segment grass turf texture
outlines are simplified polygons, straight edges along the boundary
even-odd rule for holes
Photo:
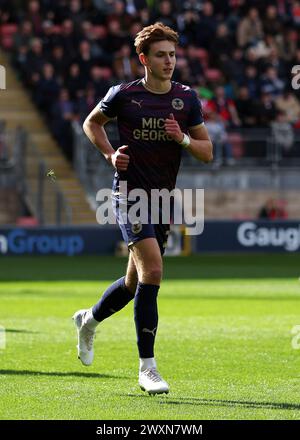
[[[87,369],[76,358],[76,332],[70,317],[76,310],[92,305],[111,281],[122,275],[126,265],[126,259],[107,257],[0,257],[0,323],[6,330],[7,347],[0,351],[0,419],[161,419],[299,419],[300,351],[293,349],[291,329],[300,322],[299,310],[300,288],[300,255],[267,255],[203,256],[184,258],[166,258],[164,278],[159,296],[160,319],[156,347],[156,355],[160,372],[170,384],[171,390],[169,395],[151,397],[141,391],[136,383],[138,362],[133,315],[133,303],[100,325],[95,345],[95,363]]]

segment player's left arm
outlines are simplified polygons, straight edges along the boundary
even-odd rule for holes
[[[195,157],[195,158],[199,160],[207,163],[213,161],[213,146],[208,133],[207,129],[203,122],[200,126],[194,127],[190,127],[188,131],[189,131],[190,145],[185,148]]]
[[[213,161],[213,147],[207,130],[204,124],[200,124],[196,126],[189,128],[189,137],[190,143],[186,148],[197,160],[202,161],[207,163]],[[168,134],[177,142],[181,144],[184,139],[184,134],[181,129],[178,123],[175,119],[173,114],[169,114],[171,115],[165,121],[165,129]]]

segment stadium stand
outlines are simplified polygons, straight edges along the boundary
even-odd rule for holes
[[[40,152],[46,156],[49,168],[56,168],[62,175],[62,190],[71,202],[70,192],[82,192],[80,197],[84,201],[84,194],[66,160],[72,162],[90,200],[94,197],[95,191],[106,183],[105,176],[99,181],[99,169],[92,164],[102,162],[82,138],[80,126],[85,117],[105,93],[110,85],[134,79],[144,75],[133,48],[134,35],[144,26],[158,20],[177,29],[180,35],[180,44],[177,55],[177,67],[174,78],[195,88],[201,97],[206,122],[214,142],[216,159],[212,165],[196,169],[192,158],[185,156],[182,169],[188,168],[196,183],[198,173],[210,174],[205,189],[216,189],[211,183],[219,171],[227,174],[227,180],[232,181],[234,174],[241,170],[262,167],[262,173],[270,169],[280,182],[284,180],[285,167],[296,169],[300,164],[300,113],[299,90],[291,87],[293,76],[291,72],[292,67],[300,64],[298,2],[293,0],[260,1],[230,0],[212,2],[204,0],[147,0],[69,0],[29,0],[1,0],[0,27],[1,44],[24,87],[30,92],[32,102],[16,91],[7,90],[7,98],[1,101],[9,124],[16,124],[16,117],[21,117],[22,126],[30,128],[31,135]],[[239,216],[256,216],[260,208],[269,198],[274,196],[272,184],[267,185],[261,178],[262,186],[250,185],[246,189],[253,192],[251,199],[254,205],[246,210],[242,202],[244,188],[240,181],[235,192],[222,200],[234,200],[226,206],[213,208],[216,199],[212,196],[208,211],[213,218],[235,218]],[[289,216],[300,216],[287,202],[297,195],[297,183],[293,177],[283,191]],[[82,212],[80,221],[91,221],[88,204],[75,201],[74,212]],[[46,133],[46,127],[52,133],[66,159],[60,156],[55,142]],[[112,142],[117,145],[116,132],[113,125],[110,130]],[[18,103],[19,112],[9,110],[12,101]],[[77,159],[83,155],[81,148],[87,148],[86,162]],[[35,118],[33,108],[38,109],[42,116]],[[283,194],[277,192],[275,196],[281,199]]]
[[[18,216],[19,206],[19,200],[16,191],[11,191],[7,189],[0,189],[0,224],[15,224],[17,220]]]
[[[26,176],[26,202],[31,211],[32,215],[39,218],[39,223],[56,224],[57,210],[53,189],[46,180],[45,184],[43,202],[45,209],[44,221],[40,217],[36,202],[38,191],[41,187],[38,177],[40,172],[40,163],[42,159],[45,176],[47,171],[54,168],[58,177],[62,195],[68,200],[69,209],[72,213],[70,222],[74,224],[94,222],[94,213],[90,208],[83,190],[70,164],[64,157],[59,147],[48,131],[44,121],[31,101],[16,77],[14,71],[7,67],[7,90],[1,91],[0,120],[5,120],[5,132],[3,126],[0,131],[6,138],[7,147],[13,157],[14,151],[14,141],[13,133],[20,125],[31,134],[27,141],[27,146],[23,153],[18,155],[17,163],[21,168],[17,177]],[[7,65],[6,56],[0,53],[0,64]],[[18,187],[18,181],[15,186],[11,184],[11,192],[13,186]]]

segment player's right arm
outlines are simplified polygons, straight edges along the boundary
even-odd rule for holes
[[[104,156],[107,161],[111,164],[119,171],[126,171],[128,166],[129,160],[129,156],[124,153],[128,146],[122,146],[117,149],[117,151],[114,150],[108,139],[105,131],[104,126],[111,118],[107,117],[104,113],[99,110],[99,106],[97,105],[86,118],[83,124],[83,129],[85,133],[89,139]]]

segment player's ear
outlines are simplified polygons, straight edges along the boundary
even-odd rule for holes
[[[139,59],[142,65],[143,64],[145,66],[147,66],[147,58],[145,54],[144,53],[140,53],[139,55]]]

